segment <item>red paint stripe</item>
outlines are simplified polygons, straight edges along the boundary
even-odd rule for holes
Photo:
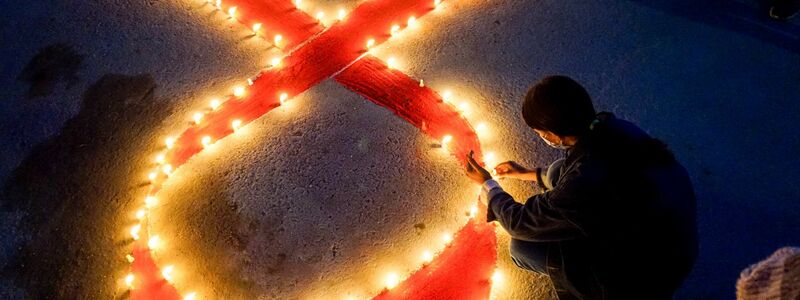
[[[445,103],[439,95],[428,87],[420,87],[418,82],[399,71],[390,69],[381,61],[371,56],[366,56],[334,78],[346,87],[360,94],[371,101],[392,111],[430,136],[438,139],[447,134],[454,137],[448,148],[464,165],[466,161],[465,155],[473,149],[477,158],[482,157],[478,138],[471,126],[457,111],[452,105]],[[493,224],[486,222],[486,206],[481,206],[476,218],[472,220],[459,231],[451,245],[430,264],[418,270],[402,283],[390,291],[385,291],[374,299],[488,299],[492,288],[489,279],[495,268],[497,243]]]
[[[355,91],[371,101],[390,110],[418,128],[424,133],[439,141],[444,135],[451,135],[453,140],[448,146],[448,150],[466,166],[466,155],[470,150],[474,150],[476,159],[482,157],[478,138],[471,126],[457,111],[451,104],[445,103],[437,93],[428,87],[420,87],[418,82],[399,71],[390,69],[380,60],[371,56],[366,56],[334,78],[348,89]]]
[[[134,287],[131,291],[131,299],[162,299],[166,300],[177,299],[182,299],[177,290],[168,282],[164,279],[159,268],[153,259],[150,251],[147,246],[146,239],[141,239],[134,242],[132,255],[135,259],[132,264],[133,272],[135,279],[133,283]]]
[[[270,1],[260,0],[225,0],[223,4],[223,8],[237,7],[235,16],[238,21],[250,28],[257,23],[262,23],[262,28],[259,34],[264,35],[271,43],[277,33],[283,37],[282,41],[278,46],[283,49],[291,49],[307,40],[307,39],[324,29],[318,21],[295,7],[291,0],[274,0]]]
[[[491,288],[490,276],[494,272],[496,257],[496,237],[493,224],[471,220],[459,231],[451,245],[435,258],[430,264],[423,267],[392,290],[385,290],[373,299],[379,300],[402,299],[426,300],[437,299],[457,299],[461,300],[482,299],[489,299]]]

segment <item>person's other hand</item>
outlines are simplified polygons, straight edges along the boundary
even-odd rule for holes
[[[494,170],[497,175],[502,178],[506,178],[523,179],[527,177],[524,175],[531,173],[531,171],[519,164],[513,161],[506,161],[495,166]]]
[[[470,179],[479,184],[483,184],[487,180],[492,179],[491,174],[477,163],[473,157],[473,151],[471,151],[467,156],[466,174]]]

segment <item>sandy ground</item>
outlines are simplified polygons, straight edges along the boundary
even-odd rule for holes
[[[471,103],[474,117],[488,122],[495,135],[484,144],[502,159],[514,159],[531,166],[544,165],[559,155],[541,143],[519,118],[520,98],[530,83],[547,74],[567,74],[586,84],[599,109],[613,111],[668,142],[691,173],[697,193],[702,252],[694,272],[677,295],[677,299],[731,299],[739,271],[784,245],[800,245],[800,187],[794,183],[800,175],[800,140],[794,131],[800,114],[800,28],[796,23],[778,24],[760,17],[758,4],[745,1],[715,1],[697,8],[684,1],[450,1],[442,11],[425,17],[415,31],[407,32],[377,49],[380,57],[396,56],[406,72]],[[0,215],[0,298],[114,298],[126,296],[119,282],[127,267],[125,230],[145,192],[144,177],[161,140],[185,125],[192,111],[258,71],[276,51],[196,1],[44,1],[0,2],[0,98],[0,179],[3,183]],[[459,226],[475,191],[451,157],[447,157],[411,125],[328,80],[246,128],[244,134],[222,141],[183,167],[161,196],[170,200],[158,209],[153,225],[169,245],[157,258],[180,266],[178,285],[217,298],[302,298],[364,296],[375,293],[386,270],[404,272],[415,268],[418,251]],[[514,269],[507,256],[507,236],[500,233],[499,264],[509,281],[494,292],[499,299],[550,298],[548,280]],[[527,183],[503,182],[520,200],[537,191]],[[354,7],[357,1],[327,1],[319,7]]]

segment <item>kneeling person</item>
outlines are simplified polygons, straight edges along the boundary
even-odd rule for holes
[[[512,161],[502,163],[494,168],[498,176],[535,181],[545,191],[527,199],[523,204],[516,202],[469,154],[466,173],[469,177],[482,185],[488,210],[488,221],[498,221],[511,236],[510,250],[513,261],[521,268],[548,275],[561,299],[669,299],[692,269],[697,253],[695,197],[688,174],[662,142],[649,136],[632,123],[616,118],[610,113],[596,113],[589,95],[580,84],[565,76],[552,76],[544,79],[531,88],[525,97],[522,109],[523,119],[549,146],[565,150],[565,157],[545,168],[528,169]]]

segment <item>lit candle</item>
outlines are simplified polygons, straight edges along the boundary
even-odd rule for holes
[[[156,197],[152,196],[147,196],[145,199],[145,207],[149,208],[153,208],[158,202]]]
[[[499,269],[496,269],[492,276],[491,277],[492,282],[494,283],[498,283],[502,282],[503,276]]]
[[[194,112],[193,119],[195,124],[199,124],[203,117],[203,114],[200,112],[196,112],[195,114]]]
[[[477,134],[480,135],[484,135],[486,134],[488,130],[488,126],[484,122],[480,122],[482,123],[477,124],[475,128]]]
[[[392,69],[396,69],[397,67],[396,59],[393,57],[391,57],[387,59],[387,64],[388,68]]]
[[[400,26],[395,24],[391,27],[390,32],[393,36],[394,35],[400,30]]]
[[[369,39],[366,44],[366,46],[368,49],[375,45],[375,40],[373,39]]]
[[[414,25],[416,21],[416,18],[413,16],[409,17],[409,18],[407,22],[408,26],[410,27]]]
[[[442,239],[445,243],[449,243],[452,242],[453,238],[451,234],[447,233],[444,233],[446,234],[443,234]]]
[[[237,131],[240,127],[242,123],[242,121],[238,119],[236,119],[232,121],[231,125],[234,131]]]
[[[399,276],[395,273],[391,273],[387,274],[385,282],[386,286],[387,289],[391,289],[393,288],[399,284]]]
[[[148,241],[148,247],[152,250],[154,250],[160,247],[161,243],[160,239],[158,235],[153,235]]]
[[[169,164],[165,164],[162,168],[163,173],[167,174],[165,175],[170,175],[172,171],[172,166]]]
[[[343,21],[346,16],[346,11],[343,9],[339,9],[338,14],[338,20]]]
[[[174,146],[175,138],[171,137],[167,137],[165,140],[165,144],[167,148],[167,149],[171,149]]]
[[[174,266],[172,265],[167,265],[169,266],[165,266],[162,270],[162,275],[166,281],[171,282],[173,278],[172,277],[172,273],[174,270]]]
[[[325,13],[322,11],[318,11],[316,15],[316,19],[321,23],[322,23],[322,19],[324,18]]]
[[[258,34],[258,33],[262,27],[262,24],[260,23],[255,23],[252,27],[253,32],[256,34]]]
[[[209,146],[211,142],[211,137],[209,136],[203,136],[201,140],[201,144],[205,147]]]
[[[443,92],[442,97],[445,102],[449,101],[452,96],[452,92],[449,90],[447,90]]]
[[[189,293],[185,296],[182,298],[185,300],[195,300],[196,298],[196,293],[194,292],[190,292],[192,293]]]
[[[124,280],[127,287],[131,289],[133,288],[133,283],[135,279],[134,275],[130,273],[128,274],[127,274]]]
[[[452,141],[453,137],[450,135],[446,135],[442,138],[441,143],[444,145],[446,145]]]
[[[288,98],[288,94],[287,93],[283,93],[281,94],[280,94],[279,98],[280,104],[284,104],[285,102]]]
[[[165,154],[161,153],[156,156],[155,161],[160,164],[164,163],[165,159]]]
[[[433,259],[433,254],[429,251],[425,250],[427,251],[423,251],[422,257],[424,262],[427,263],[431,262]]]
[[[130,230],[130,234],[134,240],[138,240],[140,237],[139,233],[141,229],[141,225],[139,224],[135,224]]]
[[[469,108],[469,104],[465,102],[464,102],[460,104],[459,103],[458,109],[460,110],[461,114],[465,116],[469,116],[470,112]]]
[[[144,209],[139,209],[136,213],[135,215],[137,219],[142,220],[145,216],[146,213]]]
[[[279,66],[281,62],[281,58],[277,57],[274,58],[270,60],[272,61],[270,62],[272,67],[277,67]]]
[[[274,39],[274,43],[276,46],[281,42],[283,38],[282,35],[278,34],[279,35],[275,35]]]
[[[235,19],[235,15],[237,8],[238,7],[234,6],[228,9],[228,13],[230,16],[230,17]]]
[[[483,156],[483,160],[487,168],[492,168],[494,167],[496,163],[495,158],[496,157],[494,152],[485,152]]]
[[[245,93],[245,88],[241,86],[238,86],[234,88],[233,92],[234,96],[241,98]]]
[[[212,99],[210,102],[210,106],[212,110],[216,110],[221,104],[221,102],[220,101],[216,99]]]

